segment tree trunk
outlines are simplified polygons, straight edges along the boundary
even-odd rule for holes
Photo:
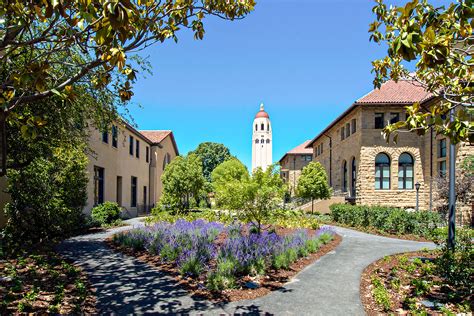
[[[314,198],[312,198],[312,205],[311,214],[313,214],[314,210]]]

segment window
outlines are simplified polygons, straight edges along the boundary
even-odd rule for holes
[[[390,113],[390,124],[392,124],[396,123],[400,121],[400,114],[398,113]]]
[[[149,148],[150,147],[146,146],[146,161],[148,164],[149,160]]]
[[[384,127],[384,113],[375,113],[375,119],[374,121],[375,127],[373,128],[378,129],[383,129]]]
[[[256,139],[255,142],[257,145],[259,143],[259,139]]]
[[[348,122],[345,127],[345,136],[347,139],[350,135],[350,125]]]
[[[345,131],[343,126],[340,131],[340,134],[341,140],[344,140],[345,136]]]
[[[116,148],[118,147],[118,131],[117,126],[113,125],[112,126],[112,146]]]
[[[122,178],[121,176],[117,176],[117,180],[116,195],[116,201],[119,206],[122,206]]]
[[[447,155],[447,151],[446,140],[445,138],[440,140],[439,139],[438,150],[438,157],[441,158],[445,158]]]
[[[320,154],[320,145],[318,145],[316,151],[316,155],[319,156]]]
[[[163,170],[165,170],[166,166],[169,164],[171,159],[169,153],[166,153],[165,157],[164,155],[163,166]]]
[[[356,193],[356,161],[354,157],[352,158],[351,167],[351,197],[355,197]]]
[[[104,131],[103,133],[102,131],[102,142],[103,142],[107,144],[108,144],[108,131]]]
[[[268,145],[270,143],[270,139],[267,139],[266,142]]]
[[[140,156],[140,143],[138,139],[136,141],[136,157],[139,158]]]
[[[312,155],[305,155],[304,157],[305,161],[309,162],[312,161]]]
[[[402,153],[399,158],[398,182],[398,188],[401,189],[413,189],[414,175],[414,169],[413,171],[414,162],[413,158],[410,154],[406,153]]]
[[[255,131],[259,130],[258,129],[258,125],[256,123],[255,125]]]
[[[133,156],[134,152],[134,140],[133,136],[129,136],[129,154]]]
[[[104,168],[100,167],[94,166],[94,205],[102,204],[104,201]]]
[[[267,131],[270,131],[270,126],[271,125],[267,124]]]
[[[261,131],[264,131],[264,124],[262,122],[261,127]]]
[[[137,205],[137,177],[132,176],[131,179],[131,207],[136,207]]]
[[[343,170],[342,186],[342,190],[343,192],[347,192],[347,163],[345,160],[343,163]]]
[[[447,173],[446,164],[446,160],[442,161],[441,160],[438,164],[438,175],[441,177],[445,177]]]
[[[147,208],[147,204],[148,206],[147,199],[147,186],[144,186],[143,189],[143,201],[144,209],[146,212]]]
[[[320,145],[321,149],[320,152],[322,155],[323,151],[323,143],[321,143]]]
[[[376,156],[375,161],[375,189],[378,190],[382,190],[389,189],[390,187],[390,159],[387,154],[382,153],[380,153]]]
[[[351,133],[353,134],[355,133],[357,128],[356,125],[356,119],[352,119],[351,122]]]

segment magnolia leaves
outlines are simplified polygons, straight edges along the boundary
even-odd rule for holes
[[[445,7],[434,7],[426,1],[411,1],[400,7],[390,6],[388,9],[383,0],[378,0],[372,11],[376,14],[376,20],[369,25],[370,40],[379,43],[385,42],[388,46],[387,56],[372,62],[375,88],[380,88],[381,84],[390,78],[395,81],[408,79],[423,87],[439,100],[424,107],[417,104],[407,108],[407,121],[389,125],[383,132],[388,141],[391,133],[407,128],[421,135],[431,128],[440,134],[450,137],[451,142],[468,141],[474,133],[473,118],[467,113],[472,110],[474,102],[474,90],[471,83],[474,78],[474,62],[472,58],[474,51],[474,37],[472,32],[474,12],[474,4],[472,0],[462,0]],[[455,109],[454,122],[446,117],[451,108]],[[408,68],[411,61],[415,64]],[[409,68],[415,68],[410,73]]]

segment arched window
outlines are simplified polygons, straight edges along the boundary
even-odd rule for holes
[[[413,170],[414,162],[413,158],[410,154],[406,153],[402,153],[399,158],[398,181],[398,188],[401,189],[413,189],[414,175]]]
[[[259,143],[259,139],[256,139],[255,142],[257,145]]]
[[[388,155],[384,153],[380,153],[376,156],[375,161],[375,189],[378,190],[386,189],[390,189],[390,159]]]
[[[344,159],[342,171],[343,171],[342,191],[345,192],[347,192],[347,163]]]
[[[355,197],[356,193],[356,162],[355,157],[352,158],[351,167],[351,196],[354,197]]]
[[[261,126],[261,130],[264,131],[264,123],[262,123]]]
[[[268,145],[270,143],[270,139],[267,139],[266,142]]]
[[[255,131],[258,131],[258,124],[255,124]]]
[[[164,157],[163,164],[163,170],[165,170],[166,166],[170,163],[171,159],[170,155],[168,154],[170,153],[166,153]]]
[[[270,129],[270,125],[268,123],[267,125],[267,131],[271,130]]]

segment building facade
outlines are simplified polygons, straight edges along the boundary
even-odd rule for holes
[[[279,161],[280,167],[280,174],[284,182],[288,184],[290,195],[293,196],[295,195],[299,177],[300,177],[302,169],[312,161],[313,155],[313,149],[307,147],[311,140],[308,140],[294,148],[286,153]]]
[[[89,134],[89,146],[91,150],[87,170],[89,177],[89,181],[87,189],[88,197],[87,204],[84,210],[87,215],[93,207],[106,201],[116,202],[123,210],[123,217],[133,217],[143,212],[149,211],[160,200],[162,189],[161,176],[165,167],[179,154],[172,131],[139,131],[125,123],[111,125],[111,130],[107,132],[101,132],[96,129],[92,129]]]
[[[382,130],[387,124],[405,120],[405,107],[418,101],[423,107],[438,101],[421,87],[410,81],[388,81],[380,89],[374,90],[357,101],[309,143],[307,148],[312,148],[314,161],[320,162],[326,169],[331,187],[336,195],[343,195],[351,202],[358,204],[396,206],[406,208],[415,208],[417,195],[416,182],[420,185],[418,193],[420,209],[433,209],[436,197],[435,186],[437,177],[447,177],[449,158],[449,139],[431,132],[422,136],[409,132],[400,132],[397,143],[386,141],[381,134]],[[456,162],[461,162],[465,157],[474,153],[474,146],[463,142],[456,147]],[[468,206],[464,211],[462,221],[470,222],[472,206]]]
[[[256,115],[253,122],[252,145],[252,171],[259,167],[266,171],[268,166],[272,165],[272,128],[269,116],[267,112],[265,112],[263,103],[260,106],[260,111]]]

